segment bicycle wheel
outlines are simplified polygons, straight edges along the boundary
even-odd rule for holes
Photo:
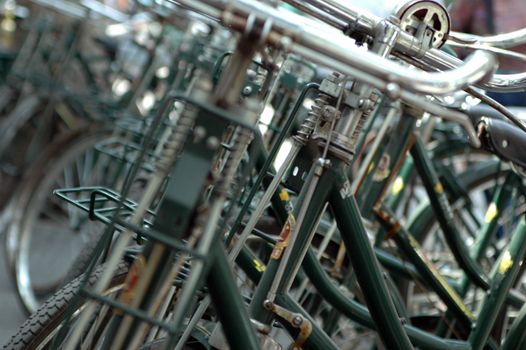
[[[454,222],[467,246],[471,247],[477,240],[477,235],[489,216],[497,214],[490,208],[495,205],[492,201],[495,189],[507,179],[507,175],[512,171],[506,167],[502,168],[494,161],[489,161],[484,164],[474,167],[477,171],[470,170],[458,175],[459,183],[463,184],[464,192],[450,195],[450,201],[452,205]],[[427,256],[442,274],[454,280],[460,278],[462,270],[458,266],[449,249],[430,204],[423,204],[423,210],[417,210],[417,218],[412,224],[414,235],[421,243]],[[479,264],[488,274],[501,252],[507,245],[520,216],[524,214],[524,206],[526,202],[526,193],[522,186],[517,186],[515,195],[506,199],[507,203],[498,220],[498,226],[487,247],[480,256]],[[421,286],[410,283],[401,285],[412,314],[428,314],[429,310],[443,310],[444,308],[437,296],[429,293]],[[499,334],[493,339],[498,342],[504,337],[517,310],[504,306],[501,315],[494,328]],[[470,287],[463,296],[464,302],[471,310],[476,310],[486,293],[479,289]],[[526,290],[522,276],[517,278],[517,283],[514,288],[522,293]],[[435,312],[435,318],[440,316]]]
[[[71,328],[70,331],[75,328],[77,318],[85,306],[88,299],[82,294],[76,301],[81,285],[84,281],[86,275],[81,275],[70,282],[58,291],[49,299],[27,320],[20,326],[18,330],[4,346],[3,350],[34,350],[49,349],[67,317],[69,309],[73,302],[77,302],[76,307],[68,324]],[[108,305],[97,304],[97,309],[93,316],[89,327],[82,339],[81,348],[97,349],[101,348],[107,335],[111,328],[110,324],[112,317],[121,315],[117,310]],[[130,259],[125,258],[118,266],[107,288],[101,295],[112,298],[118,298],[125,285],[125,281],[132,264]],[[203,320],[204,324],[195,328],[190,337],[186,340],[183,349],[188,350],[202,350],[211,348],[207,345],[207,340],[215,324],[208,320]],[[140,346],[140,350],[153,350],[166,348],[168,340],[166,332],[156,331],[157,337],[150,337]],[[85,287],[90,288],[96,284],[106,265],[98,265],[85,283]],[[61,340],[68,340],[69,333]]]
[[[3,349],[8,350],[21,350],[46,349],[50,347],[53,336],[59,331],[62,322],[65,318],[68,307],[73,301],[84,279],[83,274],[69,283],[59,290],[48,300],[28,319],[22,324],[18,330],[4,346]],[[122,262],[113,276],[106,294],[111,294],[118,293],[124,283],[129,267],[129,263]],[[94,271],[88,280],[86,286],[89,287],[94,285],[102,273],[104,266],[100,265]],[[81,309],[85,301],[84,297],[79,304]]]
[[[455,222],[467,245],[470,246],[476,239],[475,234],[485,221],[495,188],[504,181],[507,174],[512,170],[498,166],[495,161],[489,161],[475,168],[458,175],[459,182],[463,187],[465,193],[453,193],[449,195]],[[440,261],[439,257],[444,253],[445,241],[435,215],[429,203],[425,203],[422,210],[416,210],[416,218],[410,226],[414,229],[413,234],[422,244],[432,260]],[[497,234],[493,239],[491,248],[482,259],[482,263],[489,270],[492,266],[493,259],[497,257],[499,252],[496,248],[505,246],[517,221],[517,217],[524,211],[524,204],[526,200],[526,194],[522,186],[517,186],[517,193],[513,202],[509,200],[506,211],[502,213]]]
[[[75,137],[70,137],[53,145],[47,154],[37,165],[32,173],[22,184],[18,200],[12,209],[15,214],[11,219],[6,231],[8,265],[12,273],[19,298],[23,306],[28,313],[34,312],[40,304],[62,285],[72,263],[83,249],[86,242],[98,240],[103,230],[102,224],[88,220],[87,215],[71,207],[66,203],[55,198],[51,192],[56,188],[86,186],[92,184],[99,184],[108,171],[107,167],[99,166],[102,160],[94,148],[95,143],[110,136],[103,131],[77,132]]]

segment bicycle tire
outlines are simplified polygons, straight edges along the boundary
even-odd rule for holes
[[[46,284],[41,288],[43,297],[38,296],[31,275],[31,268],[41,262],[33,257],[37,257],[39,252],[41,259],[53,255],[51,250],[47,254],[44,247],[29,243],[44,232],[39,222],[42,214],[47,210],[51,210],[48,205],[53,202],[51,183],[53,176],[69,166],[71,161],[75,162],[78,157],[90,151],[98,141],[109,136],[104,130],[95,130],[77,132],[74,138],[69,137],[53,146],[38,163],[31,174],[21,185],[19,192],[19,199],[11,209],[15,213],[6,229],[6,242],[8,266],[11,272],[20,302],[28,314],[35,311],[38,306],[39,301],[43,300],[64,283],[69,281],[62,276],[77,277],[67,273],[53,275],[52,283]],[[92,229],[79,232],[87,237],[87,242],[97,241],[103,231],[93,224]],[[57,235],[62,229],[62,238],[68,227],[63,224],[51,223],[55,225]],[[71,236],[71,242],[85,238]],[[83,251],[79,246],[76,254]],[[35,265],[29,261],[34,259]],[[64,217],[66,225],[68,218]]]
[[[3,350],[33,350],[39,348],[58,328],[66,316],[68,307],[78,293],[79,288],[84,279],[84,275],[81,275],[60,289],[20,326],[18,330],[4,346]],[[123,261],[119,265],[112,279],[108,289],[114,288],[123,283],[126,277],[129,267],[129,262]],[[104,265],[99,265],[88,279],[87,284],[88,288],[96,283],[104,268]],[[81,305],[86,298],[82,297]]]

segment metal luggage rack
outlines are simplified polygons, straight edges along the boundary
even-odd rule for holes
[[[114,121],[114,128],[117,132],[116,137],[109,138],[101,141],[95,145],[96,151],[129,165],[136,165],[139,153],[144,152],[144,159],[140,162],[139,167],[143,170],[149,173],[153,172],[155,168],[154,164],[161,158],[157,148],[162,137],[162,133],[175,126],[168,118],[164,118],[160,121],[160,125],[156,127],[158,131],[154,133],[160,136],[152,138],[149,147],[145,150],[145,138],[152,125],[154,118],[148,117],[128,116]]]
[[[54,191],[54,195],[63,200],[88,213],[90,219],[102,222],[117,231],[131,230],[137,234],[137,240],[140,244],[145,238],[159,242],[168,246],[181,253],[186,255],[186,261],[173,284],[182,285],[188,276],[188,262],[192,260],[200,260],[205,261],[206,256],[192,249],[188,248],[184,241],[177,240],[155,230],[151,227],[155,214],[153,210],[148,210],[140,226],[132,224],[128,221],[139,204],[129,199],[124,198],[117,192],[104,187],[81,187],[77,188],[61,189]],[[159,320],[142,310],[132,307],[110,297],[96,293],[87,288],[81,288],[80,293],[94,300],[112,307],[141,320],[162,329],[172,336],[181,332],[173,324]]]
[[[96,144],[95,149],[99,152],[108,156],[114,159],[133,166],[136,162],[137,156],[142,149],[142,145],[132,141],[128,141],[118,138],[113,138],[106,140],[104,140]],[[145,156],[150,161],[144,161],[140,163],[140,168],[148,173],[152,173],[155,169],[154,165],[159,156],[152,151],[148,151]]]
[[[138,242],[147,239],[157,241],[166,245],[176,250],[190,254],[193,259],[204,259],[206,257],[187,247],[184,242],[170,237],[152,228],[152,223],[156,215],[154,211],[149,208],[141,225],[136,225],[129,222],[138,205],[135,201],[127,198],[123,198],[118,192],[105,187],[93,186],[95,187],[85,187],[58,189],[54,191],[54,195],[72,205],[88,213],[89,220],[98,221],[112,227],[119,232],[126,230],[132,231],[136,233]]]
[[[156,133],[161,132],[161,130],[174,127],[174,122],[167,116],[172,112],[160,112],[164,114],[161,120],[155,120],[155,113],[146,116],[129,113],[125,113],[125,115],[120,115],[114,122],[115,129],[126,133],[133,137],[141,139],[145,137],[154,122],[159,124],[155,124]],[[171,111],[175,111],[174,107]]]

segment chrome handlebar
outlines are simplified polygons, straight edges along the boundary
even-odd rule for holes
[[[59,2],[52,0],[31,0],[36,4],[50,8],[70,16],[80,18],[85,18],[87,13],[91,12],[92,14],[96,14],[107,19],[117,22],[123,22],[129,19],[129,16],[100,2],[93,0],[81,0],[80,2],[64,1]]]
[[[375,28],[382,19],[375,15],[362,10],[357,10],[351,6],[338,3],[333,0],[282,0],[285,2],[303,11],[351,36],[355,36],[364,33],[373,36]],[[421,43],[413,36],[405,32],[400,32],[395,45],[394,53],[401,58],[408,61],[412,61],[416,58],[423,61],[429,65],[442,69],[455,69],[461,65],[462,61],[437,49],[423,49]],[[526,89],[526,72],[515,74],[496,74],[483,82],[476,84],[480,87],[493,91],[520,91]],[[526,42],[526,29],[518,31],[482,39],[485,43],[494,43],[494,47],[504,47],[496,44],[496,40],[504,40],[504,46]]]
[[[492,75],[497,64],[494,56],[485,52],[475,52],[462,64],[447,72],[433,73],[423,73],[358,48],[353,45],[340,43],[336,40],[327,40],[328,36],[335,39],[339,36],[342,42],[349,39],[333,28],[321,25],[316,21],[287,12],[286,14],[264,4],[247,0],[226,1],[212,0],[178,0],[177,2],[185,7],[217,19],[224,25],[242,33],[246,31],[249,23],[264,23],[261,35],[266,44],[274,46],[290,52],[294,52],[312,61],[353,77],[385,91],[389,89],[403,89],[426,94],[446,94],[471,85]]]
[[[523,91],[526,87],[526,72],[513,74],[494,74],[489,81],[478,83],[477,85],[491,91]],[[430,49],[420,60],[425,64],[442,70],[447,70],[457,68],[463,61],[442,51],[434,49]]]
[[[505,49],[506,48],[511,48],[519,45],[526,44],[526,28],[525,28],[514,31],[490,36],[481,36],[470,34],[458,32],[451,32],[450,36],[454,42],[460,43],[473,44],[489,46]]]
[[[496,59],[492,54],[481,51],[474,52],[465,62],[446,72],[430,73],[415,70],[358,48],[339,30],[289,12],[285,14],[265,4],[248,0],[225,1],[217,0],[177,0],[177,3],[191,10],[217,20],[223,25],[235,31],[246,34],[257,30],[260,43],[276,47],[286,52],[293,52],[308,60],[330,68],[383,91],[393,98],[399,98],[414,106],[458,123],[467,131],[471,143],[476,147],[481,146],[475,131],[466,115],[460,112],[441,107],[414,93],[435,94],[446,94],[469,86],[492,75],[496,67]],[[358,16],[353,25],[361,30],[368,27],[372,22],[368,22],[366,17]],[[375,29],[384,29],[391,23],[380,19],[375,25]],[[398,44],[397,38],[406,33],[400,32],[389,45],[394,46]],[[334,6],[333,13],[340,9]]]

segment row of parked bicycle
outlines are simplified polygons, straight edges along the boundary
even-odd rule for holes
[[[21,304],[30,316],[4,348],[9,349],[407,349],[523,349],[526,345],[526,282],[523,277],[526,248],[525,198],[526,126],[520,118],[521,110],[496,103],[484,91],[525,91],[526,74],[496,74],[498,58],[488,51],[509,55],[506,48],[484,50],[485,45],[498,46],[493,37],[459,36],[451,31],[447,10],[434,0],[406,1],[387,20],[335,0],[218,0],[134,1],[126,14],[94,0],[70,1],[32,0],[4,5],[2,35],[25,38],[1,53],[3,80],[0,90],[0,124],[1,228],[5,238],[6,260]],[[462,61],[447,47],[450,40],[481,48]],[[524,30],[507,35],[514,45],[526,43]]]

